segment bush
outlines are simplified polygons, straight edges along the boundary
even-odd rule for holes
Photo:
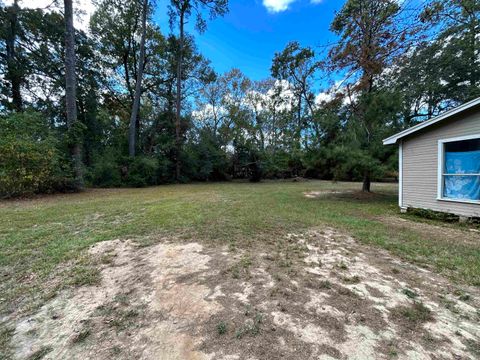
[[[221,181],[225,180],[229,177],[227,172],[229,167],[229,162],[225,153],[216,139],[212,135],[207,132],[201,132],[200,140],[197,144],[191,143],[186,146],[181,158],[182,168],[182,172],[189,180],[208,181]]]
[[[156,185],[158,184],[159,165],[158,160],[154,158],[144,157],[136,157],[129,161],[127,174],[124,179],[124,185],[132,187],[142,187]]]
[[[37,193],[47,193],[67,189],[71,179],[67,174],[65,167],[57,147],[57,143],[42,114],[34,112],[26,112],[24,113],[16,113],[0,118],[0,197],[5,198],[9,197],[29,195]]]
[[[88,182],[91,186],[107,188],[127,186],[125,187],[141,187],[157,185],[162,172],[158,159],[144,156],[138,156],[134,158],[127,157],[117,160],[118,155],[107,151],[104,155],[96,160],[89,172],[87,178]]]
[[[95,162],[87,177],[88,181],[92,186],[101,187],[118,187],[122,185],[121,172],[121,168],[116,162],[113,158],[105,157]]]

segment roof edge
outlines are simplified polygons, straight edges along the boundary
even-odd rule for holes
[[[383,145],[392,145],[397,143],[400,139],[405,137],[420,130],[444,120],[469,109],[475,106],[480,104],[480,97],[468,102],[464,104],[449,110],[442,114],[438,116],[420,123],[387,138],[383,140]]]

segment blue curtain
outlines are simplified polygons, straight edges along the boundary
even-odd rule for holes
[[[451,176],[445,175],[444,182],[444,197],[455,199],[476,200],[480,200],[480,176]],[[474,150],[476,151],[460,152],[445,152],[445,174],[480,174],[480,150]]]

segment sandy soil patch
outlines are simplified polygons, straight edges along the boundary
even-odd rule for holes
[[[313,199],[325,197],[333,195],[342,195],[351,194],[355,192],[353,191],[347,190],[343,191],[333,190],[324,190],[322,191],[313,191],[305,192],[304,195],[306,198]]]
[[[122,242],[117,240],[102,243],[91,249],[92,256],[110,254],[114,257],[113,265],[104,267],[102,274],[101,286],[83,287],[73,292],[65,292],[42,308],[39,313],[18,323],[13,340],[15,356],[22,359],[45,351],[45,359],[84,359],[88,358],[105,359],[113,357],[126,358],[158,359],[159,355],[164,359],[208,359],[212,358],[195,350],[202,337],[193,337],[180,330],[193,327],[218,310],[220,305],[214,301],[206,299],[210,293],[209,287],[200,283],[208,270],[209,255],[202,254],[202,246],[194,243],[184,245],[172,244],[160,244],[147,248],[139,249],[130,241]],[[187,277],[194,277],[195,282],[185,283]]]
[[[108,256],[113,260],[101,269],[102,283],[98,286],[83,287],[65,291],[45,305],[33,316],[16,321],[12,346],[16,359],[26,359],[33,356],[48,359],[212,359],[389,359],[477,359],[480,355],[480,291],[475,288],[458,288],[436,274],[393,258],[387,252],[362,245],[332,229],[317,229],[298,234],[288,234],[269,245],[233,253],[224,248],[207,248],[197,243],[164,242],[148,247],[140,247],[132,241],[115,240],[98,244],[90,250],[91,256]]]

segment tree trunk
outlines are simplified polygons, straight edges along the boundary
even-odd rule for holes
[[[301,149],[302,135],[302,118],[301,114],[302,106],[302,99],[301,94],[298,99],[297,119],[297,131],[296,129],[297,134],[296,135],[298,143],[298,149]]]
[[[76,72],[75,65],[76,61],[75,46],[75,31],[73,23],[73,9],[72,0],[64,0],[65,12],[65,69],[66,87],[65,92],[66,102],[67,128],[73,132],[73,144],[71,145],[71,149],[73,161],[74,181],[74,186],[76,190],[80,190],[84,187],[80,141],[77,140],[78,135],[74,130],[77,120],[76,93]]]
[[[143,6],[142,29],[141,39],[140,46],[140,55],[137,73],[136,86],[135,91],[135,95],[131,114],[129,130],[129,154],[131,157],[135,157],[136,150],[137,124],[137,120],[139,120],[139,115],[140,101],[142,89],[142,82],[145,59],[145,50],[147,13],[148,9],[148,0],[144,0]]]
[[[180,16],[180,28],[179,49],[177,63],[177,79],[176,110],[175,133],[176,144],[175,155],[175,177],[177,181],[180,179],[181,171],[180,155],[181,149],[181,123],[182,81],[183,50],[184,40],[184,18],[185,14],[184,11],[181,11]]]
[[[365,172],[363,182],[362,191],[365,192],[371,192],[371,183],[370,174],[369,172]]]
[[[20,74],[18,60],[16,59],[15,44],[17,35],[18,15],[19,8],[17,0],[15,0],[13,4],[8,8],[9,20],[9,25],[6,38],[6,54],[7,72],[6,77],[10,82],[11,86],[12,104],[12,108],[16,111],[21,112],[23,107],[23,102],[21,94],[21,89],[22,75]]]

